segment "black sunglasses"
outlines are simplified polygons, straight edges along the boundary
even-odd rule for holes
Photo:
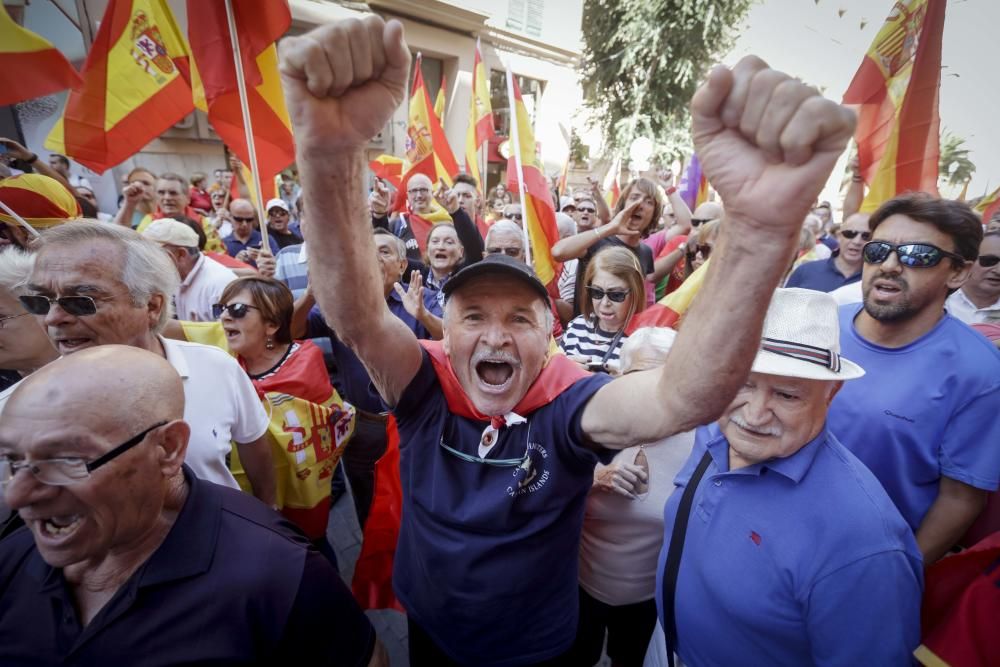
[[[987,268],[992,267],[1000,263],[1000,256],[994,255],[980,255],[977,260],[981,267]]]
[[[871,232],[867,231],[849,230],[841,230],[841,234],[847,239],[854,239],[860,234],[863,241],[869,241],[871,238]]]
[[[68,296],[52,298],[41,295],[28,295],[18,297],[22,305],[32,315],[45,315],[49,313],[52,303],[58,304],[60,308],[68,314],[74,316],[86,316],[95,314],[97,310],[97,305],[93,298],[86,296]]]
[[[596,301],[602,300],[606,296],[611,301],[615,303],[623,303],[629,295],[630,290],[608,290],[606,291],[598,287],[588,285],[586,289],[590,298]]]
[[[523,215],[519,213],[514,213],[512,214],[503,216],[508,219],[515,220],[523,220]]]
[[[693,258],[700,252],[704,258],[708,258],[711,253],[713,246],[708,244],[700,244],[687,247],[687,255]]]
[[[959,255],[949,252],[930,244],[916,243],[894,244],[884,241],[871,241],[863,247],[863,257],[865,262],[871,264],[882,264],[894,250],[900,263],[906,267],[917,268],[928,268],[933,267],[940,263],[943,258],[948,257],[964,265],[966,260]]]
[[[515,258],[519,257],[522,251],[520,248],[512,247],[494,247],[492,248],[487,248],[485,252],[489,255],[504,254],[510,257]]]
[[[255,222],[256,218],[254,217],[244,217],[232,216],[234,220],[239,222],[250,223]]]
[[[692,218],[691,221],[692,226],[696,227],[704,223],[710,222],[714,218]]]
[[[247,315],[249,309],[258,309],[250,304],[238,303],[234,304],[214,304],[212,307],[213,318],[218,319],[227,311],[232,318],[237,319],[241,319]]]
[[[586,207],[578,207],[575,209],[579,212],[591,213],[592,214],[596,213],[596,208]]]

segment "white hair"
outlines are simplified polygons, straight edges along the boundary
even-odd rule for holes
[[[557,226],[560,236],[569,236],[577,234],[577,227],[576,222],[570,215],[561,212],[557,212],[556,215]]]
[[[495,233],[509,233],[514,235],[523,241],[523,230],[513,221],[505,219],[501,219],[496,222],[488,229],[484,242],[487,247]]]
[[[61,225],[45,230],[37,242],[39,255],[49,246],[75,246],[92,241],[106,241],[120,248],[123,258],[123,269],[119,278],[126,287],[134,304],[139,307],[147,305],[152,297],[158,294],[163,297],[164,303],[152,332],[159,334],[173,315],[173,296],[180,285],[180,278],[176,268],[165,250],[158,244],[142,237],[139,233],[121,226],[93,221],[75,221],[70,224]]]
[[[632,369],[640,358],[651,359],[658,364],[664,362],[676,338],[676,332],[672,329],[661,327],[644,327],[638,329],[626,338],[620,350],[620,372],[624,374],[636,369]]]
[[[407,256],[407,252],[405,242],[400,238],[391,232],[383,228],[377,228],[372,235],[381,235],[390,237],[392,239],[391,244],[399,258],[404,260]]]
[[[26,287],[34,264],[35,254],[27,252],[12,246],[0,253],[0,289],[5,290],[15,297],[28,294]]]

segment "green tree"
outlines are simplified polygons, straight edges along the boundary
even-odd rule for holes
[[[965,140],[953,134],[946,129],[942,133],[940,143],[939,170],[939,177],[942,182],[952,187],[964,186],[972,177],[976,170],[976,166],[968,157],[969,150],[965,146]]]
[[[586,104],[593,111],[612,153],[623,154],[635,137],[644,135],[653,140],[660,158],[685,157],[690,149],[688,104],[707,69],[727,52],[735,36],[735,29],[742,23],[753,0],[585,0],[583,16],[584,55],[581,64],[581,78]]]

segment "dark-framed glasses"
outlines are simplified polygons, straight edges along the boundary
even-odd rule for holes
[[[693,227],[701,226],[700,225],[711,221],[714,218],[695,218],[691,217],[691,223]]]
[[[840,232],[846,239],[850,240],[856,238],[860,233],[862,241],[869,241],[871,238],[871,232],[867,231],[851,230],[841,230]]]
[[[245,223],[254,223],[256,220],[256,218],[252,216],[250,217],[244,217],[232,215],[232,219],[235,221]]]
[[[26,312],[19,314],[1,317],[0,318],[0,329],[4,329],[6,325],[5,324],[7,321],[16,319],[17,318],[29,315],[32,313]]]
[[[97,310],[97,302],[90,296],[67,296],[52,298],[41,295],[26,295],[19,297],[19,301],[28,312],[34,315],[44,315],[48,314],[53,303],[57,304],[66,313],[73,316],[86,316],[95,314]]]
[[[871,241],[863,247],[863,257],[865,262],[871,264],[880,264],[887,260],[891,253],[895,252],[901,265],[912,268],[930,268],[936,266],[946,257],[950,258],[962,264],[966,261],[964,257],[929,244],[921,243],[914,243],[894,244],[884,241]]]
[[[577,206],[576,209],[578,212],[585,213],[596,214],[596,208],[585,206]]]
[[[692,245],[687,248],[687,255],[693,258],[700,252],[703,258],[707,259],[711,254],[713,246],[708,244],[698,244],[696,245]]]
[[[504,254],[513,258],[519,258],[522,252],[522,249],[518,247],[491,247],[486,249],[486,253],[489,255]]]
[[[250,309],[259,309],[252,305],[241,303],[233,304],[212,304],[212,314],[215,319],[219,319],[227,310],[229,314],[233,319],[242,319],[247,315]]]
[[[27,469],[38,481],[48,485],[64,486],[76,483],[87,478],[97,469],[115,459],[139,444],[154,430],[169,422],[161,421],[146,429],[127,441],[117,446],[90,462],[77,457],[43,459],[31,461],[12,461],[9,456],[0,455],[0,487],[6,487],[21,469]]]
[[[985,268],[996,266],[1000,261],[1000,256],[996,255],[980,255],[977,260],[980,265]]]
[[[605,296],[611,301],[615,303],[623,303],[631,291],[627,289],[621,290],[605,290],[601,288],[589,285],[586,288],[588,295],[592,300],[598,301],[602,300]]]

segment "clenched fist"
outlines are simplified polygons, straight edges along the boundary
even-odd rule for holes
[[[324,25],[301,36],[285,38],[280,44],[280,70],[289,114],[299,150],[320,153],[332,149],[361,148],[382,129],[405,96],[410,54],[403,37],[402,25],[393,19],[387,23],[377,16],[369,15],[361,19],[349,19]]]
[[[717,65],[696,93],[691,104],[693,137],[696,151],[709,181],[725,203],[728,218],[736,224],[748,224],[752,230],[785,237],[797,232],[853,133],[855,124],[854,112],[821,96],[814,88],[772,69],[761,59],[748,55],[732,69]]]

